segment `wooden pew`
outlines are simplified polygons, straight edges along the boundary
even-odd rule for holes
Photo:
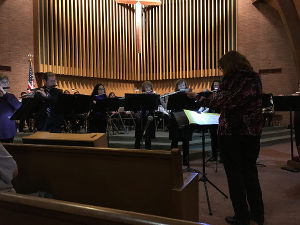
[[[150,215],[120,210],[81,204],[56,200],[9,193],[0,193],[0,214],[2,223],[6,225],[31,225],[35,224],[50,225],[76,225],[80,224],[91,225],[134,225],[138,224],[145,225],[160,225],[164,224],[183,225],[199,225],[200,223],[173,219],[169,218]]]
[[[40,191],[48,193],[52,195],[54,199],[106,207],[174,218],[195,221],[199,221],[198,190],[197,173],[182,172],[181,159],[180,153],[177,148],[170,151],[160,151],[125,149],[86,147],[24,144],[4,144],[4,146],[17,162],[19,170],[19,174],[14,183],[17,193],[28,194]]]

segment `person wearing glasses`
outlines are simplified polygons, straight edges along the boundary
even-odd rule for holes
[[[16,135],[16,123],[14,120],[10,120],[11,117],[17,109],[21,107],[21,104],[17,98],[13,94],[9,93],[8,92],[10,82],[9,81],[8,77],[1,74],[0,75],[0,141],[3,142],[12,143],[14,138]]]
[[[94,133],[106,133],[107,121],[107,114],[105,109],[103,109],[100,113],[100,111],[96,109],[97,100],[107,99],[106,92],[104,86],[104,85],[99,83],[95,85],[93,91],[91,95],[93,104],[92,110],[91,110],[89,118],[89,132]]]

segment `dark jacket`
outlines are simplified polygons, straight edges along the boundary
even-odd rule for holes
[[[58,104],[58,96],[63,93],[61,89],[54,88],[48,89],[44,87],[45,92],[49,93],[47,97],[43,97],[38,91],[35,95],[35,99],[37,99],[39,103],[38,104],[39,106],[35,116],[35,123],[37,130],[46,131],[51,131],[53,127],[60,127],[63,123],[63,115],[59,112],[57,102]],[[46,125],[47,123],[52,125]]]

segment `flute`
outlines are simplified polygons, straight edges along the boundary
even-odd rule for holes
[[[159,97],[162,98],[172,95],[179,93],[185,93],[191,91],[191,89],[180,89],[180,90],[173,92],[165,94]]]

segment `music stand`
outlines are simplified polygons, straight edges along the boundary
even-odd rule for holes
[[[290,113],[290,135],[291,157],[291,161],[296,161],[296,156],[295,158],[294,156],[293,141],[293,118],[292,111],[300,111],[300,96],[273,96],[273,100],[274,108],[275,111],[289,111]],[[281,168],[287,170],[294,172],[300,172],[298,171],[288,169],[290,168],[283,167]],[[298,162],[299,160],[299,159],[297,160]]]
[[[115,98],[108,98],[100,99],[96,100],[96,103],[93,108],[95,112],[100,112],[104,114],[105,114],[109,111],[118,111],[119,107],[120,107],[124,104],[122,99],[117,97]],[[108,144],[109,145],[110,136],[109,134],[109,130],[105,133],[107,134]]]
[[[169,96],[168,100],[167,109],[167,110],[176,111],[181,111],[184,109],[194,110],[198,110],[200,107],[199,103],[194,99],[188,98],[185,92],[180,92]]]
[[[124,108],[125,111],[132,111],[136,112],[138,111],[142,111],[142,116],[146,114],[146,111],[152,112],[157,109],[159,104],[160,104],[160,96],[161,95],[144,93],[140,94],[132,94],[126,93],[125,95]],[[145,131],[143,131],[143,118],[141,118],[141,120],[140,127],[135,129],[139,129],[142,133],[137,135],[141,135],[141,139],[143,143],[143,133],[145,133],[148,127],[145,127]]]
[[[21,107],[17,110],[15,112],[10,119],[11,120],[24,120],[30,118],[34,118],[34,116],[33,114],[37,112],[39,106],[39,102],[37,99],[33,98],[23,98]]]
[[[72,116],[77,115],[87,114],[91,109],[91,96],[87,95],[77,94],[73,95],[67,94],[59,94],[57,100],[57,106],[56,108],[57,112],[64,115],[64,118],[69,117],[70,117],[71,115],[71,119],[75,119]],[[87,115],[85,115],[84,119],[86,120],[87,119]]]
[[[207,178],[206,174],[206,170],[205,163],[206,163],[205,159],[206,155],[205,150],[205,131],[209,126],[218,124],[219,118],[219,114],[213,113],[200,113],[193,111],[188,110],[184,110],[184,113],[188,120],[188,123],[196,126],[199,127],[202,132],[202,136],[201,134],[202,140],[202,176],[197,180],[204,183],[205,191],[208,205],[209,213],[211,216],[212,214],[210,203],[207,186],[206,183],[207,182],[210,184],[226,198],[228,198],[229,197]]]
[[[57,106],[57,110],[58,112],[66,115],[71,114],[82,114],[87,113],[90,111],[91,107],[91,96],[87,95],[77,94],[73,95],[67,94],[60,94],[58,95]]]

